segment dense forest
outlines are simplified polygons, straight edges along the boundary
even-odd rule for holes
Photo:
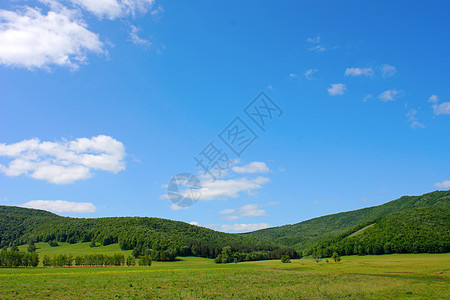
[[[132,257],[139,260],[170,261],[175,260],[177,256],[197,256],[215,259],[217,263],[223,263],[269,259],[279,259],[284,255],[295,258],[312,254],[316,257],[329,257],[335,252],[340,255],[361,254],[410,253],[426,253],[450,252],[450,191],[437,191],[420,196],[406,196],[379,206],[325,216],[295,224],[261,230],[245,234],[229,234],[177,221],[146,217],[76,218],[63,217],[45,211],[16,207],[0,206],[0,247],[17,248],[18,245],[29,244],[32,249],[35,242],[46,242],[55,246],[60,242],[74,243],[88,242],[93,246],[118,243],[122,250],[132,250]],[[8,251],[2,254],[11,257],[19,255]]]
[[[374,221],[356,227],[334,238],[319,244],[305,251],[307,255],[312,254],[317,257],[330,257],[334,251],[341,255],[363,255],[370,254],[374,255],[396,253],[441,253],[450,252],[450,206],[444,206],[442,207],[416,208],[390,214]]]
[[[0,247],[26,244],[40,242],[62,242],[73,243],[84,242],[99,243],[103,245],[119,243],[121,250],[133,250],[133,254],[137,259],[150,251],[153,260],[174,260],[176,256],[197,256],[211,258],[217,257],[221,252],[223,247],[230,246],[233,252],[247,253],[262,251],[269,253],[270,257],[279,258],[286,253],[292,257],[297,257],[297,252],[291,248],[283,246],[255,237],[220,232],[182,222],[156,218],[134,217],[98,218],[87,219],[62,217],[48,212],[17,207],[0,206]]]
[[[339,236],[347,231],[351,231],[355,228],[363,225],[367,223],[373,223],[375,220],[393,213],[415,208],[428,207],[442,207],[450,205],[450,191],[437,191],[419,196],[404,196],[396,200],[391,201],[381,205],[357,210],[324,216],[305,221],[295,224],[282,226],[260,230],[248,233],[246,235],[263,238],[276,243],[294,248],[298,250],[306,251],[305,254],[310,254],[307,250],[317,245]],[[449,228],[449,223],[446,228]]]

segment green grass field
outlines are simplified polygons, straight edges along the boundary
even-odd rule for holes
[[[353,256],[343,257],[340,263],[322,261],[318,263],[309,258],[294,260],[289,264],[283,264],[279,261],[246,262],[235,264],[214,264],[213,260],[193,257],[184,257],[175,262],[154,262],[151,267],[96,267],[34,268],[0,269],[0,298],[54,298],[67,299],[71,298],[124,299],[179,298],[187,299],[206,298],[222,299],[227,298],[267,298],[338,299],[346,298],[365,299],[431,299],[450,299],[450,254],[396,254],[379,256]],[[121,252],[117,245],[91,248],[86,244],[64,245],[53,248],[38,244],[40,254],[56,254],[60,253],[87,254],[93,251],[111,254],[117,252]]]

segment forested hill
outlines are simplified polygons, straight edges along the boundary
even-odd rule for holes
[[[364,224],[346,232],[337,237],[321,243],[306,251],[316,256],[329,257],[335,252],[341,255],[355,255],[374,254],[372,255],[395,253],[444,253],[450,251],[450,205],[438,206],[409,209],[389,214],[377,220],[371,224]]]
[[[218,256],[224,247],[230,246],[232,252],[239,253],[243,260],[280,258],[284,253],[295,259],[299,254],[295,249],[307,255],[319,250],[323,256],[335,250],[342,254],[378,254],[394,252],[448,252],[449,242],[450,191],[437,191],[420,196],[405,196],[379,206],[325,216],[295,224],[266,229],[244,234],[229,234],[181,222],[157,218],[141,217],[79,218],[62,217],[46,211],[16,207],[0,206],[0,247],[19,245],[38,242],[65,242],[70,243],[89,242],[93,245],[119,243],[122,250],[132,250],[137,257],[150,251],[153,258],[157,260],[173,260],[178,255],[185,256],[190,255],[214,258]]]
[[[346,212],[324,216],[291,225],[287,225],[255,231],[247,234],[250,236],[259,237],[284,245],[293,247],[302,250],[306,250],[340,235],[341,234],[358,226],[361,226],[366,223],[371,223],[380,218],[389,214],[415,208],[430,207],[438,206],[442,207],[450,205],[450,191],[436,191],[420,196],[404,196],[396,200],[391,201],[382,205]]]
[[[26,244],[32,242],[48,242],[52,241],[73,243],[82,242],[90,242],[104,245],[119,243],[121,249],[126,250],[136,249],[143,252],[150,250],[158,252],[158,260],[172,260],[177,255],[190,255],[215,258],[224,247],[229,245],[234,252],[246,253],[259,251],[264,253],[265,257],[277,258],[284,254],[289,254],[292,258],[297,256],[295,251],[255,237],[220,232],[182,222],[157,218],[141,217],[83,218],[75,218],[63,217],[45,211],[16,207],[0,206],[0,247]]]

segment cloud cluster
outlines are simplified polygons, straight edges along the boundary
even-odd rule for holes
[[[201,200],[210,201],[210,200],[230,198],[238,198],[241,192],[246,192],[247,194],[251,194],[254,191],[262,188],[264,184],[268,183],[271,179],[261,176],[254,178],[241,177],[241,178],[228,179],[212,181],[207,181],[202,183],[202,193]]]
[[[338,83],[336,84],[331,84],[331,86],[328,90],[329,95],[333,96],[338,95],[343,95],[347,89],[345,85],[346,84]]]
[[[321,44],[321,40],[320,36],[318,36],[314,38],[308,38],[307,41],[310,45],[308,46],[308,50],[311,51],[319,52],[323,52],[327,49]]]
[[[450,102],[444,102],[444,103],[433,105],[433,110],[435,115],[437,115],[450,114]]]
[[[251,163],[241,166],[236,166],[232,167],[232,171],[236,173],[245,173],[249,174],[258,173],[266,173],[270,172],[270,170],[267,165],[263,162],[251,162]]]
[[[408,122],[410,123],[410,127],[416,129],[421,128],[425,128],[425,125],[419,122],[416,115],[418,114],[417,110],[415,109],[411,109],[407,114]]]
[[[439,103],[439,97],[436,95],[431,95],[428,100],[429,102],[433,103],[432,107],[433,109],[433,113],[436,115],[446,115],[450,114],[450,102],[444,102],[440,104]]]
[[[234,224],[225,224],[220,227],[222,231],[231,232],[242,232],[253,231],[267,228],[271,226],[271,224],[269,223],[260,223],[242,224],[236,223]]]
[[[116,173],[125,169],[124,157],[126,156],[124,145],[111,137],[103,135],[90,138],[80,138],[72,141],[50,142],[42,142],[38,139],[32,139],[26,140],[13,144],[0,144],[0,157],[7,157],[13,159],[6,165],[0,164],[0,171],[8,176],[16,176],[25,175],[35,179],[45,180],[54,184],[67,184],[72,183],[78,180],[86,179],[92,177],[91,170],[102,170]]]
[[[163,11],[162,7],[151,10],[154,5],[154,0],[71,0],[67,1],[47,0],[39,0],[44,9],[25,5],[13,11],[0,9],[0,64],[16,67],[23,67],[29,69],[43,68],[48,69],[53,66],[61,66],[76,70],[82,64],[87,63],[87,53],[108,54],[104,44],[100,39],[99,35],[89,30],[82,17],[84,11],[90,12],[100,19],[106,18],[110,20],[132,16],[150,11],[151,15],[157,15]],[[131,24],[130,39],[135,44],[149,46],[150,42],[137,36],[138,28]]]
[[[392,77],[397,71],[395,67],[387,64],[385,64],[380,68],[381,70],[383,78],[384,77]]]
[[[225,209],[219,212],[219,214],[224,215],[228,215],[222,218],[228,220],[235,220],[241,218],[247,217],[251,217],[268,216],[267,212],[263,209],[261,209],[259,205],[255,204],[249,204],[238,207],[237,209]]]
[[[93,213],[96,211],[96,207],[92,203],[84,202],[73,202],[58,200],[33,200],[20,205],[20,207],[30,208],[37,209],[45,210],[57,213]]]
[[[137,12],[141,13],[145,13],[153,6],[154,2],[153,0],[71,0],[71,2],[77,5],[95,15],[99,18],[107,18],[111,20],[122,17],[129,16],[129,15],[134,16]]]
[[[435,183],[435,185],[437,188],[444,189],[450,189],[450,180],[443,180],[445,181]]]
[[[312,79],[312,75],[318,71],[317,69],[310,69],[308,70],[304,73],[305,77],[307,80],[311,80]]]
[[[148,40],[139,37],[138,33],[140,30],[140,29],[133,25],[130,25],[130,38],[133,43],[133,44],[147,47],[151,45],[151,42]]]
[[[89,52],[100,53],[106,53],[103,43],[99,39],[98,35],[88,30],[86,25],[83,21],[79,19],[74,11],[62,8],[57,11],[50,11],[46,14],[42,14],[40,10],[35,8],[26,7],[24,10],[17,12],[12,11],[0,10],[0,64],[24,67],[29,69],[38,68],[46,68],[52,65],[65,66],[75,70],[79,64],[86,63],[86,55]]]
[[[353,68],[346,68],[345,75],[348,76],[372,76],[374,73],[372,68],[371,67],[367,68],[357,68],[351,67]]]
[[[228,172],[224,172],[222,179],[213,180],[207,176],[199,176],[201,183],[201,189],[200,198],[198,198],[198,193],[192,193],[192,188],[183,188],[178,191],[184,198],[207,201],[232,198],[238,198],[243,194],[252,195],[270,181],[270,178],[264,176],[248,177],[238,177],[246,174],[267,173],[271,171],[265,162],[252,162],[244,165],[234,166],[229,169]],[[173,204],[169,207],[173,210],[178,210],[185,209],[175,204]],[[163,194],[160,199],[167,199],[171,200],[171,195]],[[240,211],[243,217],[246,214],[242,211]],[[235,160],[234,164],[238,164],[240,162]]]
[[[396,97],[397,97],[400,95],[400,91],[399,91],[395,89],[389,89],[391,90],[387,90],[380,94],[378,97],[380,100],[385,102],[394,101]]]

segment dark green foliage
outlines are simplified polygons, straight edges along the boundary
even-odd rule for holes
[[[25,267],[36,267],[39,262],[39,257],[37,253],[33,252],[34,253],[29,253],[17,251],[6,251],[2,250],[0,253],[0,267],[6,268]]]
[[[150,255],[145,255],[141,257],[138,262],[140,266],[151,266],[152,262],[152,259]]]
[[[336,262],[340,262],[341,260],[341,259],[338,253],[337,252],[333,252],[332,259]]]
[[[122,254],[107,255],[99,254],[94,254],[82,256],[77,256],[73,257],[72,255],[61,254],[51,258],[44,255],[43,262],[44,267],[50,267],[48,266],[59,267],[69,267],[74,265],[77,266],[120,266],[125,265],[125,256]]]
[[[56,240],[52,240],[47,243],[52,247],[58,247],[59,245],[57,241]]]
[[[376,221],[359,235],[351,235],[352,232],[356,232],[358,230],[350,230],[345,234],[340,235],[339,238],[335,238],[317,245],[312,251],[319,252],[325,257],[329,257],[329,254],[334,252],[340,255],[372,255],[396,253],[441,253],[450,252],[450,206],[438,206],[440,207],[419,208],[406,210],[387,215]]]
[[[133,257],[138,258],[144,255],[149,255],[153,261],[166,261],[175,260],[175,256],[197,256],[211,258],[215,258],[224,246],[230,246],[232,251],[246,254],[254,252],[268,253],[263,257],[281,257],[281,252],[295,252],[295,251],[261,239],[244,235],[223,233],[202,227],[192,225],[182,222],[154,218],[134,217],[101,218],[89,219],[61,217],[57,215],[37,210],[15,207],[0,206],[0,246],[7,245],[14,243],[20,245],[25,244],[31,240],[38,242],[48,242],[56,246],[56,242],[91,242],[92,248],[100,243],[105,246],[117,242],[122,250],[133,250]]]
[[[265,260],[276,259],[280,259],[284,256],[295,258],[301,258],[296,251],[290,248],[281,248],[274,251],[254,251],[247,253],[237,252],[233,252],[231,247],[228,246],[223,248],[221,253],[215,258],[215,263],[228,263],[235,262],[252,261]]]
[[[320,262],[323,256],[322,251],[318,250],[314,251],[316,252],[313,252],[312,256],[314,260],[318,263]]]
[[[11,247],[17,251],[17,245],[39,242],[47,242],[54,247],[60,242],[76,243],[81,242],[90,242],[93,248],[98,242],[105,246],[117,242],[122,250],[133,250],[132,255],[137,259],[147,255],[154,261],[172,261],[178,256],[195,256],[215,258],[218,263],[249,261],[268,259],[279,259],[284,255],[294,258],[312,254],[318,262],[323,257],[331,257],[334,251],[340,255],[357,254],[361,255],[372,254],[422,252],[449,252],[449,233],[448,209],[450,201],[450,191],[438,191],[420,196],[406,196],[379,206],[321,217],[296,224],[258,231],[247,234],[228,234],[181,222],[154,218],[130,217],[84,219],[63,217],[48,212],[16,207],[0,206],[0,247]],[[407,214],[412,209],[427,208],[436,208],[434,212],[424,210],[424,216],[419,209]],[[299,252],[288,246],[293,246],[303,251]],[[406,214],[390,216],[393,212]]]
[[[129,255],[128,257],[127,255],[126,261],[126,265],[129,266],[135,266],[135,258],[133,256]]]
[[[34,252],[36,251],[36,247],[34,243],[32,242],[28,245],[27,250],[29,252]]]
[[[372,222],[391,213],[403,211],[408,209],[424,207],[439,207],[448,206],[450,202],[450,191],[437,191],[419,196],[405,196],[393,201],[378,206],[361,209],[353,211],[324,216],[316,218],[295,224],[260,230],[246,234],[248,235],[263,238],[270,241],[302,250],[306,250],[313,247],[317,244],[332,239],[349,230],[368,222]],[[306,251],[303,255],[311,255],[311,252]]]
[[[290,262],[290,257],[286,255],[283,255],[281,258],[281,262],[284,263],[290,263],[291,261]]]

